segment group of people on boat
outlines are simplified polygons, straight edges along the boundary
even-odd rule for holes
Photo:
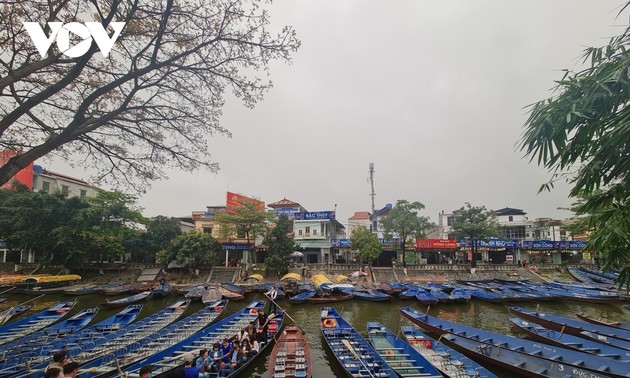
[[[184,368],[185,378],[227,377],[233,372],[237,370],[250,359],[260,351],[261,347],[267,340],[267,336],[269,317],[262,309],[258,309],[256,318],[230,338],[224,338],[222,343],[217,342],[213,344],[212,350],[202,349],[197,357],[188,354],[184,359]]]

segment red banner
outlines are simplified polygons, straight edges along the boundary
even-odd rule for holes
[[[17,181],[27,186],[29,190],[33,190],[33,163],[30,163],[29,165],[21,170],[10,180],[6,183],[1,186],[0,185],[0,189],[11,189],[12,183],[13,181]],[[4,165],[13,157],[19,154],[15,151],[6,150],[4,151],[0,151],[0,166]]]
[[[239,194],[228,192],[227,193],[226,211],[231,214],[234,214],[234,209],[241,207],[243,203],[248,202],[252,202],[258,204],[257,207],[258,209],[263,210],[265,206],[264,202],[258,200],[253,198],[247,197]]]
[[[452,239],[416,239],[416,249],[457,249],[457,241]]]

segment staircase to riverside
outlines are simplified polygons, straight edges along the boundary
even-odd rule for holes
[[[238,268],[236,267],[222,267],[214,266],[211,277],[209,277],[209,283],[219,284],[223,282],[233,282],[234,276]]]
[[[397,281],[396,275],[391,267],[373,267],[371,268],[375,283],[388,282],[393,282]]]

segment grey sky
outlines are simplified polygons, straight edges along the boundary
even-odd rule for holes
[[[569,206],[566,185],[559,185],[554,192],[537,195],[538,188],[548,177],[548,173],[523,159],[515,147],[527,116],[526,105],[550,96],[554,80],[561,78],[563,68],[578,69],[584,47],[604,45],[610,37],[621,33],[628,14],[615,18],[623,0],[509,1],[401,1],[283,0],[274,2],[270,9],[274,26],[293,25],[303,43],[292,65],[274,64],[271,73],[274,87],[253,111],[243,107],[238,100],[230,98],[224,111],[223,125],[233,133],[233,138],[215,137],[210,141],[214,159],[222,166],[217,175],[202,171],[193,175],[172,171],[168,181],[157,182],[139,201],[146,215],[187,215],[208,205],[224,204],[227,190],[274,202],[284,197],[299,202],[310,211],[332,210],[337,203],[338,219],[344,221],[356,211],[370,210],[368,163],[375,162],[376,208],[400,199],[423,202],[433,222],[441,210],[452,211],[467,202],[495,209],[507,206],[524,209],[530,218],[543,217],[565,218],[569,213],[555,208]],[[44,163],[51,169],[81,177],[76,171]]]

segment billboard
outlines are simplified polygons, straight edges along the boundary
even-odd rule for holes
[[[231,214],[235,213],[234,209],[236,209],[242,206],[242,203],[252,202],[257,204],[256,209],[264,210],[265,206],[264,202],[258,200],[253,198],[248,197],[238,194],[230,192],[227,192],[226,211],[227,213]]]
[[[453,239],[416,239],[416,249],[457,249],[457,241]]]
[[[19,182],[26,186],[29,190],[33,190],[33,163],[30,163],[29,165],[21,170],[10,180],[6,183],[1,186],[0,185],[0,189],[11,189],[12,182],[15,181]],[[12,157],[20,155],[17,151],[5,150],[0,152],[0,166],[5,165]]]
[[[294,213],[294,220],[335,220],[335,211],[321,211],[319,212],[304,212]]]

